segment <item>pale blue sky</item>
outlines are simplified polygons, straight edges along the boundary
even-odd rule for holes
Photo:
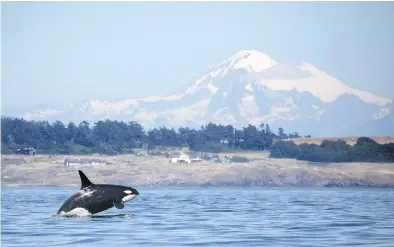
[[[336,77],[350,86],[394,99],[394,50],[394,4],[373,2],[367,3],[324,3],[312,2],[294,3],[256,2],[250,3],[240,2],[160,3],[138,2],[60,2],[56,3],[36,2],[2,2],[2,107],[11,108],[33,107],[43,103],[64,104],[91,99],[118,99],[145,96],[172,91],[192,81],[241,49],[255,49],[266,53],[279,62],[297,63],[304,60]]]

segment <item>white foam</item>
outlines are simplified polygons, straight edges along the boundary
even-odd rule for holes
[[[60,216],[71,217],[84,217],[89,216],[92,214],[89,211],[84,208],[77,207],[68,212],[61,211],[59,214]]]

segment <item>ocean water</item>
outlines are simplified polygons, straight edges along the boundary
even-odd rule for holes
[[[394,246],[394,191],[389,189],[272,189],[235,189],[231,188],[221,189],[139,189],[140,195],[134,200],[126,204],[124,209],[120,210],[114,208],[103,212],[98,215],[109,217],[81,217],[67,218],[54,215],[62,204],[78,187],[2,187],[1,230],[2,246],[32,247],[37,246],[117,246],[243,246],[379,246]]]

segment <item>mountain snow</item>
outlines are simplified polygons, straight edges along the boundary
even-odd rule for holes
[[[340,95],[347,94],[354,94],[367,103],[382,105],[384,105],[391,102],[391,100],[373,95],[370,93],[351,88],[338,80],[323,72],[317,69],[313,65],[306,63],[302,63],[297,67],[302,71],[309,72],[310,76],[303,78],[289,80],[277,78],[275,79],[266,79],[262,77],[258,79],[258,83],[262,84],[273,90],[284,90],[288,91],[292,90],[296,90],[300,92],[309,92],[323,102],[332,102],[337,99]]]
[[[89,119],[94,121],[108,117],[113,119],[138,121],[145,126],[153,127],[158,125],[177,126],[187,125],[191,123],[197,127],[210,121],[223,124],[233,124],[237,126],[243,126],[249,123],[256,125],[263,123],[269,123],[274,125],[289,126],[296,131],[319,134],[345,134],[354,131],[363,131],[353,127],[358,124],[354,121],[364,121],[363,126],[371,126],[368,131],[374,131],[376,121],[392,121],[392,100],[363,91],[352,88],[327,73],[304,61],[297,66],[293,66],[279,63],[264,53],[254,50],[241,50],[222,62],[215,68],[197,79],[185,88],[174,93],[115,101],[108,101],[90,100],[81,105],[74,104],[66,109],[38,109],[27,112],[23,117],[27,119],[46,119],[50,118],[77,121]],[[341,128],[326,124],[341,117]]]
[[[234,55],[228,59],[219,64],[219,69],[212,73],[216,75],[221,73],[222,75],[230,70],[237,69],[244,69],[249,72],[260,72],[273,66],[277,64],[277,62],[267,55],[263,53],[257,51],[251,50],[241,50]]]
[[[42,108],[44,109],[37,109],[33,111],[26,113],[24,116],[25,119],[36,119],[59,115],[63,112],[62,111],[54,109],[46,108]]]

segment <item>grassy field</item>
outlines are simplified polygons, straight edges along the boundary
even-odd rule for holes
[[[39,155],[33,156],[11,155],[1,155],[1,179],[2,185],[10,186],[31,185],[39,185],[80,186],[77,169],[82,169],[94,183],[113,183],[131,185],[138,187],[197,186],[302,186],[326,186],[330,185],[343,186],[367,186],[394,185],[394,163],[314,163],[289,159],[273,159],[268,157],[269,152],[236,152],[236,156],[246,156],[250,161],[246,163],[216,163],[212,161],[204,161],[200,163],[187,164],[183,163],[169,163],[167,158],[162,156],[143,156],[121,155],[115,156],[93,155],[80,156],[70,155]],[[106,160],[108,165],[76,168],[69,168],[64,166],[64,158],[92,158]],[[219,157],[235,155],[233,153],[229,154],[223,153]]]

